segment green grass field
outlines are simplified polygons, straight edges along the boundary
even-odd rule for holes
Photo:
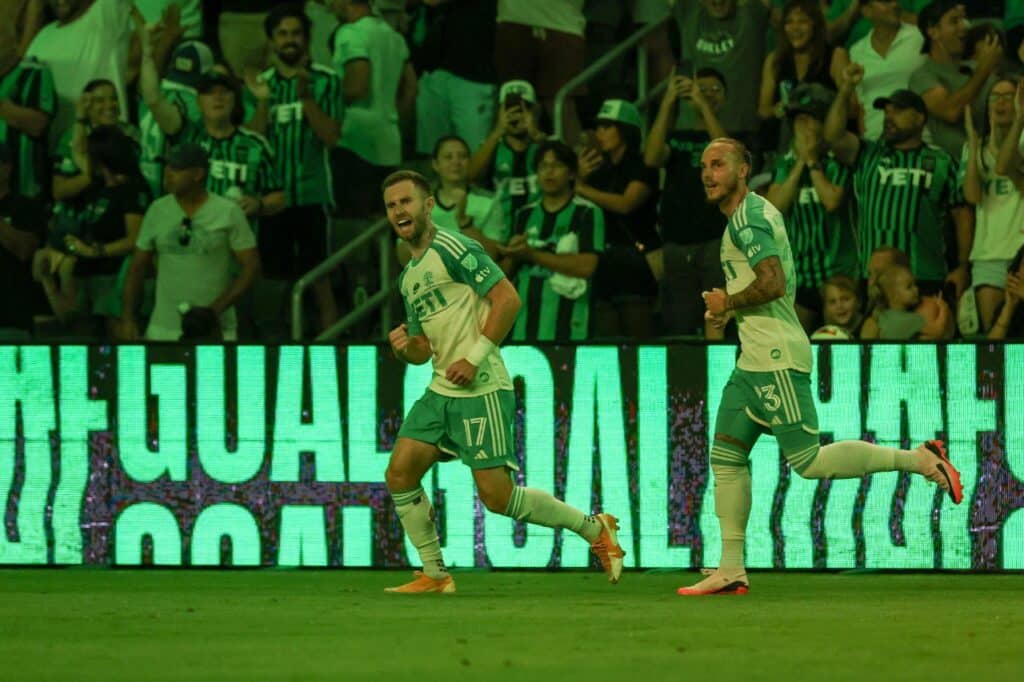
[[[557,680],[828,680],[1024,680],[1024,577],[1018,575],[752,574],[752,593],[741,597],[680,598],[674,588],[699,579],[696,573],[627,573],[616,587],[596,573],[457,572],[458,594],[408,597],[382,594],[383,587],[405,581],[408,573],[337,571],[125,571],[94,569],[0,570],[0,680],[271,680]]]

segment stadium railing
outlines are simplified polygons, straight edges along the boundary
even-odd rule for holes
[[[374,240],[378,240],[380,286],[379,290],[329,328],[323,331],[316,337],[315,341],[327,341],[337,337],[377,309],[381,309],[381,325],[383,330],[390,330],[391,322],[390,297],[395,287],[392,280],[391,267],[393,256],[390,224],[385,218],[371,224],[368,229],[297,280],[292,291],[291,334],[294,341],[302,341],[304,324],[303,313],[303,295],[312,284],[331,273],[349,259],[360,255],[362,248]]]

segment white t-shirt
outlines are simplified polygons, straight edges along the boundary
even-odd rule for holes
[[[333,35],[339,24],[337,17],[324,4],[310,0],[305,3],[305,13],[312,23],[312,27],[309,46],[310,54],[314,63],[329,65],[332,61],[332,41]]]
[[[173,4],[177,4],[181,9],[180,21],[186,39],[197,39],[201,36],[202,24],[202,12],[199,0],[135,0],[135,4],[147,23],[159,23],[166,8]]]
[[[340,145],[358,154],[370,163],[380,166],[396,166],[402,161],[400,132],[396,98],[403,71],[410,54],[404,38],[379,17],[366,16],[353,23],[342,24],[335,35],[333,65],[340,77],[344,78],[346,63],[358,59],[368,59],[371,71],[369,95],[366,99],[350,103],[346,109]]]
[[[876,141],[882,136],[885,112],[873,108],[874,99],[891,95],[895,90],[908,88],[911,75],[926,62],[927,56],[920,53],[924,38],[916,26],[904,23],[898,32],[886,56],[880,56],[871,44],[872,31],[850,47],[850,60],[863,66],[865,71],[864,76],[855,91],[864,109],[865,139]]]
[[[472,219],[475,226],[488,238],[503,243],[507,242],[509,236],[504,220],[501,204],[492,193],[472,188],[467,197],[466,215]],[[455,214],[455,206],[447,207],[441,204],[435,192],[436,202],[431,214],[432,223],[439,229],[461,233]]]
[[[154,252],[157,260],[157,275],[155,305],[149,325],[162,331],[161,336],[172,330],[181,331],[181,304],[197,307],[208,306],[223,294],[232,280],[233,252],[256,248],[256,239],[243,212],[235,202],[212,194],[192,218],[191,236],[186,244],[182,244],[184,213],[174,195],[166,195],[153,203],[144,216],[136,246],[139,250]],[[221,315],[222,331],[228,334],[238,329],[234,308],[230,308]]]
[[[996,159],[986,145],[982,150],[981,164],[979,169],[983,186],[982,202],[975,207],[975,235],[969,258],[973,261],[994,260],[1011,260],[1024,243],[1024,198],[1009,177],[996,174],[995,169]],[[961,172],[966,172],[968,149],[965,143],[961,157]]]
[[[559,31],[582,37],[586,26],[586,19],[583,12],[584,0],[498,0],[497,23],[513,23]]]
[[[128,55],[133,27],[130,14],[132,0],[98,0],[78,19],[63,27],[54,21],[42,28],[29,47],[27,55],[36,58],[48,66],[52,74],[58,98],[57,114],[50,129],[50,149],[55,150],[63,134],[73,125],[75,114],[75,103],[80,97],[85,85],[95,79],[107,79],[114,83],[121,103],[121,118],[126,121],[129,108],[125,88]]]

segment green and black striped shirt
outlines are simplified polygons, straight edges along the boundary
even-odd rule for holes
[[[301,101],[296,93],[296,82],[294,78],[284,78],[274,67],[260,75],[270,88],[269,114],[267,134],[275,159],[278,172],[283,184],[289,206],[334,205],[329,149],[316,135],[304,116]],[[329,117],[340,122],[343,116],[344,106],[342,82],[332,69],[313,63],[309,68],[309,88],[315,101]],[[246,90],[245,97],[251,100],[253,96]]]
[[[210,135],[203,125],[187,124],[175,140],[175,144],[187,142],[198,144],[206,150],[210,160],[207,188],[211,193],[235,199],[238,191],[230,191],[235,188],[246,196],[261,197],[271,192],[281,190],[283,186],[276,168],[272,151],[266,138],[245,128],[237,128],[229,137],[217,138]]]
[[[947,272],[945,229],[950,209],[964,202],[957,181],[957,162],[944,150],[927,145],[911,150],[895,150],[884,143],[862,141],[853,177],[859,212],[857,237],[859,242],[861,274],[866,275],[870,254],[880,246],[893,246],[907,253],[911,262],[911,270],[917,278],[925,280],[942,280]]]
[[[10,182],[11,190],[23,197],[34,198],[49,193],[50,165],[48,155],[47,130],[38,137],[31,137],[0,117],[0,145],[6,146],[13,164]],[[18,106],[43,112],[52,119],[57,109],[57,98],[51,73],[44,64],[32,57],[21,61],[0,78],[0,100],[7,100]]]
[[[540,198],[537,182],[535,167],[537,144],[532,143],[524,150],[520,152],[515,151],[502,138],[497,145],[490,173],[494,191],[503,210],[506,225],[512,226],[518,211],[528,203],[536,201]]]
[[[855,277],[859,275],[853,231],[852,201],[850,195],[852,180],[850,171],[830,153],[822,162],[822,170],[829,181],[845,191],[843,204],[834,212],[828,212],[820,200],[808,170],[803,171],[797,193],[785,215],[786,230],[795,259],[797,285],[801,288],[818,288],[833,275],[840,273]],[[779,185],[785,182],[796,163],[796,157],[792,151],[777,159],[774,182]]]
[[[583,340],[589,339],[592,281],[585,281],[585,290],[574,299],[558,292],[566,287],[552,287],[553,272],[547,268],[530,264],[523,264],[516,274],[516,285],[523,304],[512,331],[512,339],[516,341]],[[575,234],[578,241],[578,253],[603,253],[605,246],[605,231],[603,210],[585,198],[574,197],[557,213],[547,212],[539,200],[526,205],[517,212],[513,234],[525,234],[531,247],[555,252],[559,241],[569,234]]]

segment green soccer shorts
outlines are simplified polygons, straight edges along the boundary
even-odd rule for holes
[[[398,434],[398,438],[407,438],[436,445],[448,461],[457,457],[472,469],[506,467],[519,470],[514,451],[512,420],[515,412],[514,391],[501,390],[478,396],[448,397],[429,390],[411,408]]]
[[[798,472],[803,471],[816,456],[819,443],[818,419],[811,391],[810,374],[789,369],[765,372],[754,372],[735,368],[725,387],[717,414],[711,458],[713,464],[745,466],[751,449],[761,434],[770,433],[776,437],[785,456]]]

